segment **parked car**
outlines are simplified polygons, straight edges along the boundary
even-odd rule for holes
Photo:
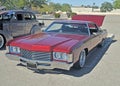
[[[78,69],[84,67],[86,59],[86,57],[92,49],[98,45],[103,46],[104,41],[107,35],[107,31],[105,30],[100,29],[95,23],[88,21],[70,20],[63,20],[59,21],[55,21],[50,25],[47,27],[45,31],[38,34],[22,37],[12,40],[7,43],[7,46],[8,50],[6,54],[7,57],[12,60],[16,60],[27,67],[31,69],[52,69],[57,68],[59,69],[70,70],[71,67],[74,67]]]
[[[4,11],[0,12],[0,49],[3,48],[6,42],[16,37],[29,34],[33,34],[39,31],[37,30],[40,30],[40,26],[38,25],[40,25],[36,18],[34,13],[27,11],[20,10],[16,10],[12,11],[8,10],[9,11]]]

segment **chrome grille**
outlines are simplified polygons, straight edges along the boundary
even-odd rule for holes
[[[22,49],[21,50],[21,56],[24,58],[34,60],[46,61],[50,61],[51,55],[51,53],[45,52],[38,52],[30,51]]]

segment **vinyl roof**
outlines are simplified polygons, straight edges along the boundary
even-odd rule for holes
[[[77,20],[57,20],[53,22],[65,23],[94,23],[90,21]]]

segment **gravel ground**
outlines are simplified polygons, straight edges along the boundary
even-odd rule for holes
[[[120,65],[120,56],[119,58],[120,44],[120,23],[119,25],[120,20],[120,16],[107,16],[105,19],[104,23],[102,28],[106,28],[107,29],[109,33],[111,33],[115,34],[115,37],[113,41],[111,43],[111,39],[107,39],[106,42],[105,46],[102,48],[95,48],[89,55],[86,64],[84,68],[80,70],[71,69],[71,71],[55,70],[48,70],[35,72],[24,67],[17,65],[18,62],[12,61],[7,59],[5,55],[6,50],[0,50],[0,86],[120,86]]]

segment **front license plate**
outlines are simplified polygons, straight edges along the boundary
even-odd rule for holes
[[[27,63],[27,67],[31,69],[36,69],[37,68],[37,64],[31,63]]]

